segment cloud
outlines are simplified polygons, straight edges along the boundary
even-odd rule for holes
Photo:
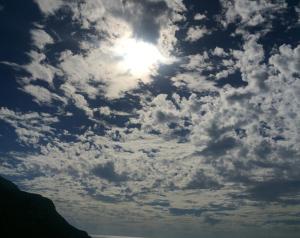
[[[186,41],[191,42],[195,42],[202,38],[205,35],[210,34],[210,31],[204,27],[195,26],[191,26],[193,27],[188,28],[186,39]]]
[[[194,20],[199,21],[200,21],[206,18],[206,15],[198,13],[196,15],[195,13]]]
[[[148,75],[140,79],[119,66],[120,60],[112,51],[112,49],[106,48],[100,48],[90,49],[90,52],[86,56],[79,54],[73,54],[70,52],[63,52],[60,59],[61,60],[60,67],[69,84],[73,86],[79,92],[86,93],[91,99],[101,95],[103,91],[108,98],[116,98],[121,97],[123,93],[135,88],[141,79],[145,83],[151,82],[151,76]],[[107,58],[105,62],[97,59]]]
[[[44,30],[40,29],[33,29],[35,30],[31,30],[31,34],[33,42],[33,43],[38,49],[42,50],[48,44],[53,44],[54,42],[53,38],[47,33]]]
[[[215,157],[220,156],[226,154],[227,151],[232,149],[236,147],[237,145],[237,143],[235,139],[230,137],[226,137],[215,141],[211,141],[207,146],[201,153],[205,155],[206,156],[210,156]]]
[[[247,191],[249,195],[250,198],[255,200],[257,201],[278,202],[282,202],[284,205],[284,199],[281,198],[288,196],[293,198],[297,196],[300,192],[300,181],[296,180],[270,180],[272,181],[261,182],[256,184],[251,188]]]
[[[49,106],[54,102],[52,101],[60,101],[66,103],[65,99],[64,99],[60,97],[54,93],[52,93],[44,87],[31,85],[26,85],[25,87],[24,85],[23,91],[29,94],[34,97],[34,101],[38,103],[39,104],[45,104]]]
[[[219,189],[220,187],[220,185],[215,179],[208,176],[204,174],[203,170],[198,170],[195,175],[192,176],[192,180],[187,184],[185,188],[188,189]]]
[[[295,219],[288,219],[284,220],[277,220],[264,223],[268,225],[272,224],[281,225],[287,226],[291,226],[298,227],[298,226],[300,222],[299,220]]]
[[[53,14],[60,8],[64,5],[64,2],[61,0],[55,0],[47,1],[39,0],[35,0],[35,1],[39,7],[42,12],[47,15]]]
[[[180,66],[187,70],[194,71],[198,71],[202,72],[204,69],[212,66],[210,62],[209,61],[209,56],[207,52],[202,53],[204,54],[196,54],[187,56],[188,62],[185,64],[183,64]]]
[[[300,202],[297,198],[299,191],[299,101],[299,45],[290,41],[286,44],[276,42],[266,36],[272,29],[273,19],[286,11],[286,4],[280,1],[267,2],[263,1],[223,1],[223,11],[213,17],[207,12],[203,15],[188,12],[182,1],[165,1],[153,0],[141,1],[130,0],[126,1],[36,1],[44,14],[44,26],[35,24],[31,32],[31,47],[28,62],[22,65],[10,62],[1,62],[18,70],[18,83],[20,90],[33,97],[35,111],[21,111],[13,106],[0,109],[1,137],[14,145],[21,145],[23,150],[14,150],[1,157],[0,174],[14,176],[26,188],[55,198],[61,209],[72,218],[76,217],[89,224],[95,221],[105,224],[113,218],[116,223],[121,224],[122,216],[126,216],[131,223],[137,216],[148,221],[171,221],[176,215],[176,220],[184,225],[186,221],[222,229],[233,222],[259,226],[270,216],[282,216],[289,221],[290,211]],[[123,56],[115,53],[115,47],[122,39],[134,37],[153,43],[165,57],[172,59],[169,64],[152,68],[145,77],[137,77],[128,70],[119,67]],[[198,46],[197,41],[209,33],[218,44],[212,41]],[[54,27],[67,19],[71,24],[64,24],[64,34]],[[257,216],[257,206],[265,206],[268,212]],[[17,136],[15,141],[10,141],[8,134]],[[50,37],[56,31],[58,42]],[[224,30],[230,23],[234,27]],[[212,24],[214,32],[208,31]],[[202,24],[194,26],[193,22]]]
[[[262,62],[265,58],[265,54],[262,44],[257,43],[258,37],[254,35],[249,35],[243,47],[243,51],[234,51],[233,54],[235,58],[239,60],[238,68],[239,66],[242,77],[243,81],[248,82],[251,89],[256,90],[265,90],[265,80],[267,80],[267,70],[265,66]]]
[[[30,83],[32,81],[40,80],[44,81],[50,85],[52,86],[55,75],[60,73],[58,69],[49,64],[45,62],[46,56],[44,53],[39,53],[35,51],[30,51],[28,54],[31,59],[31,62],[27,64],[19,66],[20,67],[28,72],[31,76],[29,77],[23,77],[23,81],[26,83]]]
[[[189,209],[181,208],[170,208],[169,211],[172,214],[176,216],[181,216],[192,215],[198,217],[200,217],[209,212],[214,211],[218,211],[222,212],[226,211],[235,210],[235,207],[231,206],[222,206],[210,204],[210,205],[204,208],[193,208]],[[204,216],[205,222],[209,222],[211,220],[206,216],[208,215]]]
[[[223,48],[217,47],[216,47],[213,52],[213,55],[221,57],[227,56],[227,55]]]
[[[135,0],[131,0],[127,1],[124,1],[122,11],[120,14],[124,19],[132,25],[134,33],[134,37],[140,38],[146,41],[157,42],[160,35],[160,29],[163,22],[167,21],[170,13],[168,7],[167,3],[163,1],[143,1],[143,2]]]
[[[211,81],[206,80],[206,77],[201,75],[198,74],[200,73],[192,72],[190,73],[185,73],[179,74],[171,78],[171,79],[174,83],[175,86],[179,88],[187,88],[193,92],[200,92],[214,90],[214,83]]]
[[[54,132],[55,131],[51,125],[52,125],[58,122],[58,118],[49,114],[45,113],[39,113],[33,112],[27,113],[15,112],[9,109],[5,108],[0,108],[0,119],[12,126],[15,132],[18,137],[18,142],[24,145],[33,147],[38,148],[43,142],[47,142],[51,137],[55,135]]]
[[[269,63],[273,65],[275,69],[279,71],[285,78],[290,79],[288,78],[293,78],[293,76],[299,77],[300,67],[300,46],[296,46],[293,50],[290,45],[281,45],[279,48],[279,52],[271,57],[270,56]]]
[[[92,116],[93,114],[92,109],[90,108],[88,103],[84,96],[80,94],[76,93],[76,89],[70,84],[66,83],[60,86],[60,89],[64,92],[65,96],[69,99],[72,104],[73,104],[78,108],[84,111],[85,111],[88,116]]]
[[[208,216],[206,216],[204,220],[205,222],[211,225],[215,225],[221,222],[221,220],[220,219],[216,219],[212,217]]]
[[[93,170],[94,175],[101,178],[105,179],[111,182],[121,182],[127,179],[125,175],[120,175],[117,173],[116,173],[114,165],[112,162],[108,162],[107,164],[101,165],[96,166]]]
[[[186,209],[174,208],[170,208],[170,213],[177,216],[187,215],[202,216],[200,215],[204,212],[203,211],[202,209]]]
[[[230,1],[221,1],[222,4],[225,10],[225,23],[226,25],[237,21],[241,21],[241,23],[250,26],[255,26],[266,22],[267,21],[271,20],[273,15],[280,13],[286,9],[287,5],[284,1],[276,1],[272,2],[262,1],[251,1],[251,2],[244,0],[232,0]]]
[[[69,104],[74,103],[76,107],[84,110],[91,117],[92,113],[89,107],[89,101],[104,96],[108,98],[120,98],[127,92],[137,88],[142,83],[149,84],[157,73],[159,65],[154,65],[144,76],[135,75],[129,70],[122,67],[122,61],[124,56],[120,55],[116,51],[117,46],[122,40],[133,37],[151,42],[164,54],[165,58],[171,58],[171,54],[177,42],[176,33],[178,28],[175,23],[184,19],[182,14],[186,9],[181,1],[137,1],[133,0],[120,2],[96,1],[83,1],[77,4],[69,1],[51,1],[47,3],[37,0],[36,2],[46,18],[58,14],[58,10],[63,8],[69,11],[61,12],[62,18],[54,18],[58,23],[65,16],[69,14],[71,19],[81,30],[94,31],[89,33],[86,39],[80,39],[76,50],[63,49],[59,46],[66,44],[67,39],[58,33],[59,42],[55,42],[47,32],[48,25],[37,25],[31,30],[32,44],[36,49],[29,52],[30,62],[24,65],[14,65],[24,70],[31,76],[22,76],[20,81],[23,87],[23,91],[35,96],[39,102],[53,102],[53,98],[65,97]],[[37,89],[36,85],[27,85],[37,81],[46,81],[49,87],[43,85],[44,98],[32,90]],[[64,95],[49,95],[54,90],[63,90]],[[65,81],[64,86],[57,84],[53,85],[54,82]],[[44,48],[48,45],[52,45],[50,49],[45,52]],[[72,93],[65,91],[66,86],[71,89]],[[71,32],[74,29],[65,29]]]
[[[99,44],[92,44],[87,41],[83,41],[81,45],[87,54],[75,54],[69,51],[61,52],[60,63],[58,66],[68,80],[77,91],[87,93],[89,97],[94,98],[104,92],[106,92],[106,96],[112,98],[120,97],[125,92],[133,89],[138,86],[140,80],[145,83],[151,82],[152,75],[155,75],[157,68],[151,69],[148,74],[141,77],[134,76],[128,71],[120,67],[122,59],[114,51],[114,47],[125,37],[137,37],[147,41],[153,41],[167,56],[172,49],[177,40],[174,36],[177,29],[171,20],[171,9],[169,5],[175,9],[175,5],[161,1],[147,1],[143,2],[137,1],[125,1],[122,8],[115,2],[110,3],[99,1],[95,2],[87,1],[76,5],[67,3],[68,7],[72,10],[74,22],[79,21],[83,29],[87,28],[90,29],[94,28],[96,31],[108,37],[99,40]],[[144,29],[152,29],[152,32],[144,32]],[[105,62],[96,59],[106,58]],[[152,11],[157,14],[154,19]],[[176,11],[180,11],[177,6]],[[174,12],[174,17],[178,14]],[[98,85],[98,90],[94,87]]]

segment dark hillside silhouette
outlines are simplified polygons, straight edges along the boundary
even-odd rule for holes
[[[19,190],[16,185],[0,176],[0,237],[7,238],[15,238],[13,237],[23,238],[27,237],[34,238],[90,238],[86,232],[79,230],[72,226],[59,214],[58,214],[52,201],[40,195],[29,193]]]

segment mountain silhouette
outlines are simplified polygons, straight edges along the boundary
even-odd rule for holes
[[[0,176],[0,237],[7,238],[15,238],[13,237],[23,238],[27,237],[34,238],[92,238],[85,232],[77,229],[69,224],[56,210],[52,201],[40,195],[21,191],[16,185]]]

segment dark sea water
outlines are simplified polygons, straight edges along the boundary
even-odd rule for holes
[[[122,236],[117,236],[103,235],[96,235],[92,234],[94,235],[89,235],[93,238],[144,238],[142,237],[136,237]]]

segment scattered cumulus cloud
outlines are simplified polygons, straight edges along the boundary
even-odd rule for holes
[[[41,29],[34,29],[36,30],[32,30],[31,32],[33,43],[37,48],[42,50],[48,44],[53,44],[54,42],[53,38],[43,30]]]
[[[46,1],[48,2],[41,0],[35,0],[35,1],[38,5],[40,9],[44,14],[49,15],[54,14],[58,9],[64,5],[64,2],[60,0],[56,0]]]
[[[206,18],[207,17],[203,14],[197,13],[196,15],[195,13],[194,20],[199,21],[200,21]]]
[[[72,1],[35,1],[43,15],[42,23],[35,23],[29,31],[30,45],[25,63],[21,64],[10,61],[2,61],[0,66],[12,68],[16,73],[16,83],[18,92],[26,95],[33,104],[25,108],[6,106],[0,109],[0,131],[0,139],[13,137],[14,143],[24,149],[8,151],[1,159],[1,174],[14,176],[26,189],[37,192],[42,191],[57,202],[65,214],[71,218],[78,214],[78,218],[90,224],[97,220],[106,225],[107,221],[121,222],[124,215],[132,222],[138,215],[141,219],[174,223],[174,219],[188,225],[200,222],[204,227],[225,228],[234,222],[240,225],[264,226],[268,223],[298,225],[293,212],[299,203],[300,105],[300,44],[292,41],[292,37],[272,41],[269,36],[277,26],[274,22],[291,10],[285,1],[247,1],[241,0],[221,1],[221,11],[212,17],[209,12],[189,14],[188,8],[182,0]],[[159,53],[165,61],[153,63],[145,72],[137,75],[123,60],[132,52],[120,53],[120,48],[127,39],[149,45]],[[64,32],[54,26],[67,20],[72,23],[64,25]],[[136,65],[143,60],[140,55],[129,65]],[[257,215],[259,206],[265,207],[266,213]],[[280,22],[287,30],[281,35],[290,34],[284,20]],[[294,30],[300,20],[295,20],[294,25],[289,25],[289,29]],[[63,209],[72,199],[71,209]],[[293,13],[300,12],[296,6]]]
[[[193,42],[194,42],[200,39],[205,35],[210,34],[209,30],[204,27],[194,26],[192,27],[190,27],[187,32],[186,41]]]

